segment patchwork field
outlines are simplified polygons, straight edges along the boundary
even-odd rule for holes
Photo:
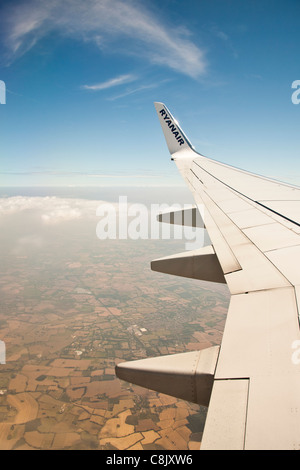
[[[0,277],[0,338],[6,344],[6,364],[0,365],[0,449],[199,449],[206,416],[204,408],[121,381],[115,377],[115,365],[123,361],[200,349],[220,343],[228,304],[228,293],[224,287],[155,273],[150,270],[150,260],[182,250],[182,241],[122,240],[101,241],[96,238],[93,225],[61,227],[40,228],[43,243],[18,246],[18,234],[24,227],[21,221],[14,221],[15,240],[9,239],[5,231],[1,233],[2,259],[2,271]]]

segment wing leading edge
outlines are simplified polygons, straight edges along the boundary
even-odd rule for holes
[[[119,377],[177,397],[176,390],[182,388],[182,374],[187,373],[186,392],[179,397],[202,404],[209,404],[201,449],[300,449],[300,359],[299,311],[300,299],[300,188],[238,169],[205,157],[194,150],[190,142],[164,104],[154,103],[171,156],[192,192],[197,206],[201,213],[204,206],[204,223],[212,244],[200,252],[174,256],[153,263],[154,269],[195,278],[227,283],[231,296],[221,347],[193,357],[182,354],[179,370],[171,366],[172,356],[164,357],[165,373],[172,378],[172,386],[160,390],[157,378],[161,372],[158,358],[135,362],[133,375],[130,363],[120,364],[115,371]],[[145,383],[139,379],[145,372],[148,379]]]

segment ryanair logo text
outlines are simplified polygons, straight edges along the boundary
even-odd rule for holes
[[[160,112],[161,116],[164,117],[164,120],[173,134],[175,138],[178,142],[180,146],[185,142],[183,138],[178,130],[164,109],[161,109]]]

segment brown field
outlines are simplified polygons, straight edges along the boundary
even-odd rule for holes
[[[10,395],[7,397],[7,401],[11,406],[17,410],[17,413],[13,421],[14,424],[18,424],[25,423],[29,421],[33,420],[37,417],[39,408],[38,404],[35,398],[29,393],[19,393],[15,395]]]

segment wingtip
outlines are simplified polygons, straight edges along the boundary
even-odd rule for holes
[[[171,156],[176,153],[184,149],[193,149],[193,147],[175,119],[165,104],[161,102],[154,102],[155,107],[166,141]]]
[[[162,106],[165,107],[165,104],[164,103],[159,101],[155,101],[154,104],[155,108],[157,109],[157,108]]]

